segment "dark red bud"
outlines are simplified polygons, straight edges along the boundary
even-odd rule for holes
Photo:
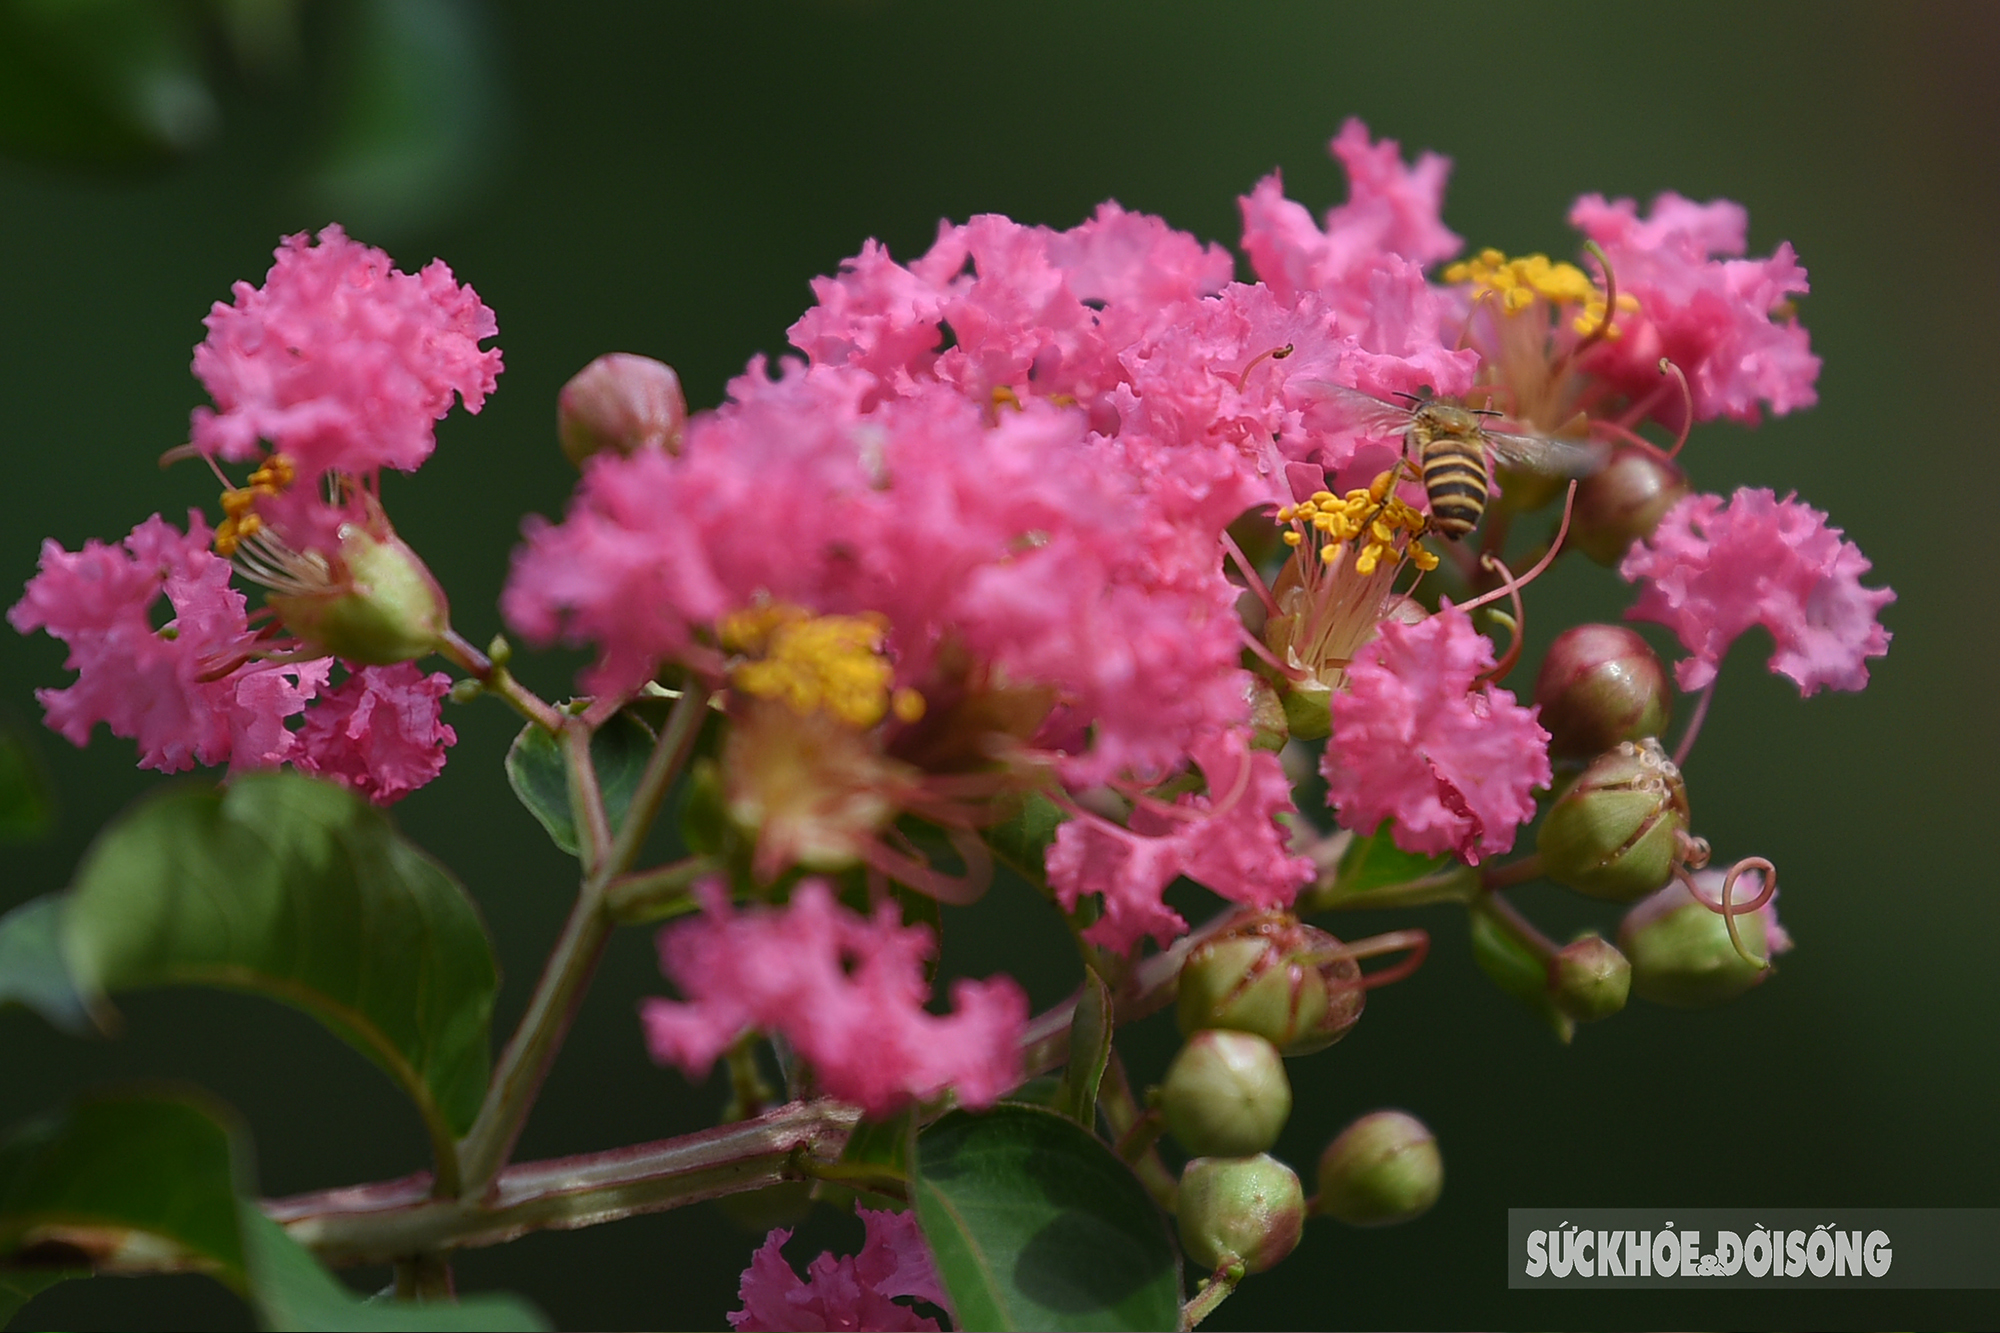
[[[1620,625],[1586,624],[1562,632],[1544,658],[1534,691],[1541,724],[1551,733],[1551,752],[1559,757],[1589,758],[1624,741],[1662,735],[1671,717],[1671,699],[1667,675],[1657,655],[1637,632]]]
[[[1607,467],[1579,484],[1568,541],[1601,565],[1614,566],[1637,540],[1651,536],[1665,512],[1691,491],[1685,475],[1675,463],[1648,449],[1628,446],[1617,449]]]

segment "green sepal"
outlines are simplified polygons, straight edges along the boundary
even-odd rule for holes
[[[1046,892],[1046,854],[1066,816],[1051,800],[1036,791],[1023,796],[1020,809],[1011,818],[982,830],[982,836],[997,857],[1038,889]]]

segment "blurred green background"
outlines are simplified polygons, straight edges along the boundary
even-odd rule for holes
[[[1756,634],[1734,653],[1689,774],[1697,825],[1725,860],[1757,852],[1781,866],[1784,918],[1800,945],[1774,981],[1728,1008],[1692,1014],[1635,1006],[1562,1048],[1475,971],[1454,909],[1331,923],[1342,935],[1423,923],[1438,945],[1417,978],[1379,993],[1344,1044],[1293,1066],[1298,1107],[1279,1151],[1302,1168],[1350,1116],[1382,1105],[1410,1108],[1438,1131],[1449,1170],[1443,1202],[1418,1224],[1374,1233],[1315,1223],[1295,1257],[1224,1304],[1212,1327],[1980,1326],[1993,1309],[1974,1293],[1508,1293],[1503,1218],[1507,1206],[2000,1206],[2000,914],[1987,838],[1995,800],[1994,600],[1973,566],[1991,554],[1996,333],[2000,10],[1987,5],[1302,3],[686,4],[357,0],[337,5],[6,2],[0,15],[0,400],[7,404],[0,585],[26,581],[44,535],[70,547],[215,498],[199,466],[156,467],[204,396],[185,370],[209,303],[264,273],[278,236],[338,220],[412,269],[438,254],[497,311],[508,370],[483,416],[447,419],[432,463],[386,486],[395,521],[449,588],[460,628],[477,641],[499,628],[495,602],[522,514],[559,512],[574,476],[553,443],[553,395],[594,354],[627,349],[668,360],[703,407],[754,351],[779,352],[816,276],[875,235],[905,260],[928,246],[939,219],[988,211],[1067,228],[1108,197],[1234,246],[1238,197],[1274,166],[1315,212],[1342,197],[1323,144],[1345,118],[1456,160],[1445,220],[1474,246],[1571,254],[1564,214],[1576,194],[1728,196],[1749,206],[1753,254],[1793,241],[1814,282],[1801,311],[1825,364],[1819,408],[1750,432],[1722,424],[1698,431],[1686,454],[1699,488],[1769,485],[1827,509],[1900,596],[1883,617],[1897,638],[1866,693],[1799,700]],[[404,1174],[425,1160],[418,1120],[381,1076],[302,1016],[247,998],[166,992],[131,998],[121,1039],[79,1044],[18,1009],[0,1013],[0,1122],[14,1122],[86,1084],[144,1075],[194,1079],[233,1102],[255,1129],[262,1189],[273,1195]],[[464,1255],[460,1285],[524,1291],[565,1327],[719,1327],[755,1239],[711,1206]],[[511,1025],[571,896],[571,867],[509,795],[499,768],[512,716],[487,703],[452,712],[461,737],[447,778],[396,807],[401,826],[460,874],[487,914],[507,975],[499,1021]],[[607,1147],[709,1125],[724,1098],[646,1061],[633,1006],[661,986],[644,931],[619,936],[519,1150],[530,1158]],[[0,908],[63,885],[95,828],[161,778],[133,770],[130,742],[103,739],[84,753],[41,729],[31,689],[63,682],[60,645],[0,632],[0,720],[31,738],[58,796],[54,833],[4,850]],[[203,1278],[58,1286],[23,1312],[23,1327],[243,1327],[248,1314]],[[952,971],[1018,970],[1041,1005],[1071,984],[1071,956],[1038,900],[1000,893],[945,939]],[[1615,618],[1629,591],[1598,569],[1566,562],[1532,600],[1525,690],[1542,642],[1576,618]],[[1546,889],[1520,897],[1551,931],[1614,918]],[[1157,1079],[1175,1039],[1160,1021],[1132,1033],[1134,1077]],[[793,1243],[795,1261],[849,1238],[852,1224],[822,1210]],[[573,657],[521,663],[545,694],[566,692]]]

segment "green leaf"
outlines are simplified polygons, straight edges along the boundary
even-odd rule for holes
[[[0,844],[32,841],[46,834],[53,824],[54,803],[46,775],[30,741],[10,729],[0,728]]]
[[[1039,888],[1046,882],[1045,857],[1059,827],[1067,818],[1054,803],[1040,793],[1029,793],[1024,799],[1021,810],[1009,820],[985,829],[982,835],[997,857]]]
[[[308,1252],[250,1202],[241,1204],[241,1232],[252,1298],[268,1328],[286,1330],[350,1330],[365,1333],[411,1330],[421,1333],[455,1333],[460,1330],[533,1331],[554,1327],[539,1310],[518,1296],[495,1293],[462,1296],[454,1303],[370,1302],[343,1285]]]
[[[518,798],[548,832],[558,847],[571,856],[579,855],[579,841],[571,799],[567,767],[560,739],[530,722],[512,743],[504,763],[508,780]],[[629,712],[620,712],[592,735],[590,752],[612,833],[618,832],[656,740],[653,731]]]
[[[1381,907],[1408,907],[1443,901],[1466,901],[1478,888],[1477,872],[1448,855],[1424,855],[1404,851],[1393,844],[1391,824],[1385,821],[1372,835],[1354,835],[1340,861],[1332,884],[1313,888],[1299,901],[1300,912]]]
[[[0,1259],[68,1270],[157,1257],[208,1271],[240,1290],[244,1263],[235,1209],[243,1184],[231,1113],[210,1098],[190,1091],[151,1090],[89,1096],[16,1129],[0,1146]]]
[[[520,1298],[497,1294],[468,1296],[455,1305],[371,1304],[346,1288],[251,1202],[247,1142],[227,1108],[198,1092],[152,1089],[95,1095],[22,1126],[0,1143],[0,1265],[0,1322],[38,1291],[64,1278],[87,1276],[92,1266],[132,1270],[190,1268],[207,1272],[252,1301],[266,1327],[284,1330],[540,1330],[551,1325]]]
[[[1020,1105],[1003,1105],[983,1114],[951,1113],[920,1135],[915,1201],[918,1218],[963,1329],[1177,1329],[1180,1315],[1180,1259],[1163,1217],[1133,1173],[1100,1141],[1065,1116]]]
[[[78,1036],[92,1031],[90,1012],[73,983],[63,958],[60,932],[63,897],[50,895],[27,902],[0,918],[0,1006],[13,1001],[35,1009],[57,1026]]]
[[[303,1009],[384,1069],[414,1097],[442,1157],[477,1114],[489,1074],[491,1013],[498,975],[485,929],[472,902],[447,871],[399,835],[383,813],[336,786],[289,773],[258,773],[237,779],[223,792],[200,786],[174,787],[141,804],[103,832],[58,905],[10,914],[0,956],[26,958],[18,971],[0,971],[0,988],[32,1000],[53,988],[46,956],[28,947],[53,920],[74,992],[92,1011],[109,1016],[108,993],[156,985],[202,985],[260,993]],[[56,1022],[66,1015],[60,1003],[37,1003]]]
[[[1097,1092],[1112,1050],[1113,1022],[1111,994],[1095,969],[1086,968],[1084,985],[1071,1024],[1067,1067],[1064,1077],[1064,1102],[1061,1108],[1086,1130],[1095,1131]]]
[[[87,1271],[61,1268],[35,1269],[0,1269],[0,1328],[4,1328],[22,1306],[40,1292],[64,1280],[91,1276]]]
[[[1550,994],[1547,962],[1526,942],[1521,939],[1495,914],[1475,908],[1469,914],[1472,948],[1476,963],[1501,989],[1526,1005],[1566,1044],[1573,1039],[1576,1022],[1558,1008]]]

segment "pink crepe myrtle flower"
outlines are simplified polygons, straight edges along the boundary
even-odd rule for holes
[[[1349,668],[1346,688],[1330,697],[1331,737],[1321,760],[1330,802],[1344,826],[1367,835],[1391,819],[1395,844],[1407,851],[1432,854],[1451,852],[1470,864],[1511,849],[1518,827],[1536,813],[1531,791],[1550,785],[1549,735],[1537,722],[1535,709],[1521,707],[1510,692],[1488,685],[1474,689],[1478,675],[1496,664],[1491,645],[1463,611],[1449,605],[1413,626],[1386,619]]]
[[[1317,292],[1339,311],[1366,319],[1370,274],[1392,258],[1419,269],[1455,255],[1463,242],[1439,218],[1451,161],[1434,153],[1424,153],[1413,168],[1403,166],[1396,140],[1371,143],[1365,124],[1351,117],[1328,147],[1348,172],[1350,198],[1327,213],[1323,229],[1303,206],[1284,198],[1282,178],[1275,171],[1240,201],[1244,221],[1243,246],[1256,273],[1284,301],[1304,292]]]
[[[213,533],[193,510],[183,533],[154,514],[115,547],[91,540],[74,554],[45,541],[40,568],[7,618],[22,634],[44,629],[71,649],[64,665],[79,674],[72,686],[38,691],[50,727],[81,747],[97,723],[138,742],[141,767],[172,773],[201,765],[227,765],[232,773],[287,764],[337,780],[384,805],[435,777],[455,734],[437,719],[446,676],[421,677],[410,665],[360,669],[329,694],[332,658],[269,653],[268,634],[252,628],[244,594],[230,585],[232,565],[209,550]],[[154,607],[164,596],[173,614],[155,630]]]
[[[999,215],[980,215],[961,225],[944,223],[931,250],[905,269],[872,240],[833,277],[814,281],[816,304],[790,330],[790,340],[817,366],[851,366],[866,371],[876,383],[861,405],[917,393],[929,382],[948,383],[982,405],[994,404],[996,390],[1016,401],[1037,395],[1075,403],[1103,422],[1102,396],[1120,380],[1117,352],[1150,329],[1169,321],[1180,304],[1221,289],[1230,279],[1234,263],[1221,247],[1204,245],[1153,216],[1130,213],[1107,201],[1090,220],[1065,232],[1019,224]]]
[[[1187,922],[1161,900],[1166,887],[1183,874],[1233,901],[1259,908],[1287,907],[1315,872],[1311,861],[1289,852],[1289,831],[1277,816],[1293,811],[1290,784],[1275,754],[1249,750],[1239,735],[1226,735],[1197,746],[1196,756],[1208,785],[1207,795],[1185,795],[1165,810],[1141,803],[1126,829],[1088,813],[1061,824],[1047,860],[1048,880],[1064,910],[1074,911],[1084,895],[1101,895],[1103,913],[1083,937],[1105,948],[1127,955],[1148,935],[1163,946],[1187,930]]]
[[[1677,681],[1687,691],[1711,685],[1723,656],[1737,637],[1755,624],[1767,628],[1776,644],[1769,669],[1792,679],[1805,697],[1824,687],[1858,692],[1868,683],[1867,658],[1885,655],[1890,636],[1876,618],[1881,608],[1896,598],[1893,590],[1864,588],[1858,580],[1872,565],[1821,513],[1790,495],[1779,501],[1769,489],[1741,488],[1729,499],[1702,494],[1688,496],[1665,514],[1650,540],[1635,543],[1618,568],[1625,580],[1645,583],[1627,617],[1667,625],[1692,655],[1676,665]]]
[[[1091,441],[1077,413],[1038,402],[994,417],[944,385],[862,411],[870,377],[848,368],[792,366],[775,382],[756,369],[731,385],[736,402],[690,421],[679,457],[654,450],[594,459],[562,525],[531,520],[502,601],[510,622],[529,639],[595,643],[600,655],[584,682],[594,694],[633,690],[670,659],[718,671],[710,626],[763,597],[823,614],[883,616],[898,687],[930,691],[947,655],[964,656],[1017,685],[1046,687],[1089,739],[1060,758],[1073,780],[1090,783],[1127,767],[1161,773],[1179,762],[1192,735],[1247,719],[1247,681],[1236,661],[1241,641],[1213,535],[1170,522],[1143,502],[1137,478]],[[783,541],[745,513],[783,514]]]
[[[436,778],[446,763],[445,749],[457,742],[456,730],[440,720],[440,707],[452,684],[444,672],[425,674],[409,662],[382,667],[364,667],[352,673],[340,686],[322,695],[306,713],[292,760],[300,771],[334,781],[381,805],[387,805]]]
[[[339,225],[329,225],[313,241],[304,233],[285,238],[262,288],[236,282],[233,304],[216,303],[206,320],[209,336],[196,350],[193,368],[218,406],[193,413],[192,440],[200,451],[238,462],[258,457],[260,440],[289,457],[307,481],[333,470],[361,476],[385,467],[413,471],[434,448],[433,423],[448,412],[454,393],[476,414],[501,368],[500,352],[477,347],[497,331],[493,312],[438,259],[416,274],[399,273],[384,252],[349,239]]]
[[[772,1230],[740,1278],[738,1294],[744,1308],[727,1315],[732,1329],[811,1333],[827,1330],[877,1330],[883,1333],[933,1333],[941,1326],[893,1298],[914,1298],[948,1310],[945,1294],[913,1213],[855,1209],[866,1230],[862,1250],[851,1258],[824,1252],[809,1264],[803,1282],[780,1252],[793,1233],[784,1227]]]
[[[273,664],[256,659],[257,636],[249,627],[243,594],[229,586],[231,566],[208,549],[212,535],[197,512],[190,512],[185,533],[153,514],[115,547],[92,539],[73,554],[50,540],[42,548],[39,570],[7,617],[21,634],[43,628],[70,647],[65,666],[79,675],[69,688],[37,690],[49,726],[81,748],[97,723],[139,743],[140,766],[174,774],[200,763],[242,769],[270,767],[292,756],[297,742],[283,720],[299,713],[326,680],[326,663]],[[155,604],[165,596],[173,614],[160,629],[152,624]]]
[[[1781,243],[1768,259],[1745,259],[1747,212],[1726,199],[1700,205],[1670,191],[1655,198],[1649,217],[1641,220],[1634,200],[1583,196],[1572,209],[1570,221],[1601,247],[1611,262],[1620,291],[1638,298],[1638,310],[1618,316],[1619,336],[1592,346],[1582,366],[1636,401],[1659,393],[1661,357],[1671,360],[1688,377],[1697,421],[1723,417],[1755,423],[1763,403],[1778,415],[1815,404],[1820,359],[1810,352],[1809,338],[1792,313],[1791,296],[1809,291],[1806,274],[1789,243]],[[1652,414],[1673,425],[1684,415],[1677,397],[1667,395]]]
[[[652,1056],[699,1078],[738,1037],[753,1029],[782,1034],[816,1074],[822,1091],[880,1117],[951,1088],[961,1105],[983,1108],[1021,1080],[1020,1036],[1027,1017],[1027,997],[1010,977],[957,981],[952,988],[954,1013],[938,1017],[924,1010],[929,994],[922,967],[935,952],[935,937],[927,927],[902,925],[894,903],[883,903],[870,918],[841,907],[823,879],[801,881],[786,906],[735,911],[720,881],[708,881],[697,890],[704,909],[701,918],[667,927],[658,936],[662,970],[688,997],[684,1003],[652,998],[643,1004],[642,1015]]]

